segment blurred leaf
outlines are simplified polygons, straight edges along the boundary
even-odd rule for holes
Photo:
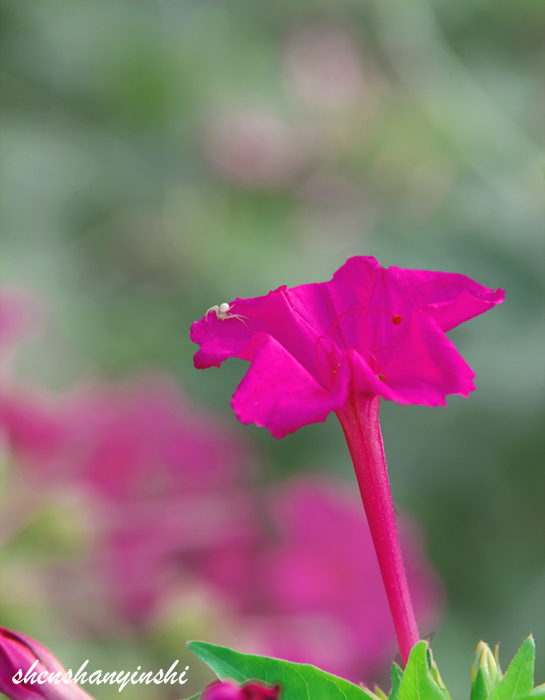
[[[378,696],[345,680],[329,674],[311,665],[293,663],[277,659],[238,653],[228,648],[200,642],[189,642],[188,647],[199,659],[205,663],[222,679],[228,678],[241,683],[251,678],[270,684],[279,683],[283,686],[282,700],[376,700]]]

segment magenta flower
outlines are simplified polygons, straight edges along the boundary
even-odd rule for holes
[[[45,481],[55,476],[59,469],[59,457],[68,438],[68,427],[59,409],[50,398],[41,392],[13,388],[6,392],[0,390],[0,431],[4,433],[7,446],[22,467]]]
[[[260,526],[261,536],[255,543],[246,542],[246,547],[229,545],[214,552],[201,552],[196,561],[199,578],[221,594],[234,621],[232,627],[237,630],[232,642],[247,652],[279,657],[294,662],[309,663],[357,683],[363,681],[369,683],[385,669],[395,649],[395,633],[370,534],[356,496],[347,486],[334,480],[305,478],[290,480],[278,493],[268,490],[260,512],[268,518]],[[441,598],[441,586],[425,555],[418,531],[406,517],[402,517],[399,526],[416,616],[423,629],[431,630],[437,622]]]
[[[102,575],[112,607],[124,619],[132,624],[142,624],[156,614],[173,590],[179,589],[192,576],[195,552],[216,552],[236,547],[255,537],[255,516],[252,500],[238,487],[242,474],[249,472],[250,455],[246,444],[216,416],[205,413],[181,394],[168,377],[145,377],[120,386],[98,385],[83,391],[69,403],[67,423],[69,436],[61,459],[75,469],[71,480],[87,488],[92,495],[98,524],[98,542],[95,566]]]
[[[249,455],[246,444],[216,416],[206,413],[183,395],[170,376],[142,376],[120,385],[99,384],[82,388],[64,407],[66,425],[70,436],[65,448],[64,461],[76,467],[77,478],[103,498],[119,503],[170,498],[175,494],[184,495],[207,492],[235,483],[247,467]]]
[[[136,378],[119,385],[100,383],[86,386],[56,401],[44,394],[14,386],[8,393],[0,392],[0,432],[19,474],[39,498],[64,487],[79,492],[91,512],[96,543],[89,566],[91,574],[99,579],[93,590],[103,592],[110,612],[133,624],[143,624],[161,609],[172,593],[191,585],[196,553],[232,552],[256,539],[255,505],[246,487],[241,488],[242,475],[250,476],[253,459],[247,443],[219,417],[204,411],[184,396],[171,377],[154,375]],[[25,509],[13,507],[14,527],[21,527],[21,512],[24,518],[40,503],[31,498]],[[239,587],[238,579],[230,581],[233,588]],[[223,573],[230,576],[228,566]]]
[[[101,572],[113,608],[130,624],[142,624],[156,613],[171,592],[191,576],[195,552],[212,552],[236,546],[254,536],[254,509],[250,498],[237,486],[242,474],[249,471],[249,452],[245,443],[216,416],[206,414],[182,395],[168,377],[147,377],[118,386],[101,385],[88,388],[69,403],[69,437],[62,460],[76,468],[71,479],[91,491],[98,523],[97,569]]]
[[[224,489],[222,494],[195,495],[164,497],[157,503],[138,503],[102,513],[103,520],[96,555],[95,567],[102,575],[112,607],[124,620],[134,624],[143,624],[159,612],[170,597],[190,588],[196,581],[202,589],[205,581],[198,571],[198,560],[204,556],[222,561],[222,580],[231,591],[240,591],[245,572],[240,570],[238,552],[247,553],[257,538],[256,527],[255,505],[248,494]]]
[[[5,432],[8,446],[18,460],[38,479],[67,481],[89,487],[98,496],[113,503],[133,502],[137,499],[157,499],[175,494],[204,493],[235,483],[247,468],[249,456],[246,444],[216,416],[205,413],[182,395],[172,380],[165,376],[145,376],[117,385],[98,384],[82,387],[72,395],[55,400],[44,393],[16,387],[1,396],[0,409],[0,425]]]
[[[67,672],[47,648],[38,642],[23,634],[0,627],[0,692],[12,700],[92,700],[90,696],[73,682],[71,671]]]
[[[311,663],[355,682],[371,680],[390,658],[395,646],[395,634],[370,535],[365,526],[365,518],[352,491],[334,481],[304,479],[295,481],[272,499],[272,523],[279,532],[280,542],[265,551],[256,565],[258,589],[264,591],[267,598],[266,610],[272,612],[249,623],[259,652],[303,663]],[[417,620],[428,631],[436,623],[441,594],[438,580],[426,559],[414,526],[404,516],[399,524],[400,539],[405,556],[407,572]]]
[[[308,423],[324,421],[330,412],[344,409],[351,394],[377,395],[402,404],[446,405],[446,394],[460,394],[466,397],[474,388],[472,371],[444,333],[499,303],[505,298],[502,290],[493,291],[460,274],[399,269],[395,267],[384,269],[372,257],[354,257],[338,270],[330,282],[304,285],[290,289],[281,287],[263,297],[234,301],[229,313],[243,316],[242,320],[232,318],[220,319],[212,312],[192,326],[191,339],[202,347],[195,355],[195,367],[219,366],[227,357],[238,357],[252,363],[233,398],[233,407],[240,421],[268,428],[275,437],[280,438]]]
[[[229,681],[223,682],[219,681],[214,683],[205,690],[202,696],[202,700],[279,700],[281,691],[281,686],[267,687],[254,683],[250,683],[241,687],[236,684]]]
[[[234,395],[232,405],[240,421],[266,427],[278,439],[308,423],[324,421],[330,412],[335,411],[341,423],[352,457],[404,661],[419,638],[399,547],[378,416],[380,397],[404,404],[445,405],[448,393],[466,396],[474,389],[473,373],[444,332],[504,301],[504,291],[487,289],[464,275],[381,267],[373,257],[353,257],[337,271],[330,282],[298,286],[290,290],[283,286],[263,297],[236,301],[211,312],[191,327],[191,339],[201,346],[195,357],[196,368],[218,366],[229,356],[251,361],[250,368]]]

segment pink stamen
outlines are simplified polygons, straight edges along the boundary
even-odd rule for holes
[[[315,356],[316,362],[318,369],[324,380],[328,383],[331,381],[331,376],[326,374],[323,369],[320,361],[318,353],[320,340],[325,339],[331,343],[331,350],[327,357],[328,357],[328,361],[329,369],[330,373],[337,374],[338,368],[340,367],[340,363],[335,354],[336,349],[334,341],[331,338],[321,334],[318,338],[315,344]],[[331,361],[332,356],[335,356],[336,367],[333,367],[333,363]]]

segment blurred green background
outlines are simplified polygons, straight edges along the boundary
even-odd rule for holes
[[[467,697],[470,656],[479,639],[501,644],[504,665],[530,630],[538,642],[538,682],[545,680],[543,401],[544,387],[543,279],[544,271],[542,141],[543,92],[539,85],[545,3],[538,0],[444,2],[372,0],[362,2],[197,0],[1,0],[1,117],[2,281],[38,292],[54,320],[46,336],[23,350],[25,380],[63,391],[81,376],[99,375],[114,380],[153,366],[172,372],[196,401],[219,410],[234,424],[228,401],[245,370],[244,363],[230,360],[221,370],[194,371],[188,326],[215,303],[264,294],[274,287],[326,280],[352,254],[370,254],[386,265],[461,272],[490,287],[507,290],[504,305],[450,333],[476,374],[477,391],[467,400],[452,396],[447,410],[383,405],[382,422],[395,502],[422,523],[431,558],[446,583],[447,606],[434,638],[434,653],[454,697]],[[264,454],[267,478],[318,469],[353,482],[348,454],[335,419],[309,426],[279,442],[253,426],[243,429]],[[89,642],[85,650],[100,668],[100,658],[142,660],[128,640],[108,650]],[[35,624],[44,641],[63,646],[54,629]],[[84,652],[66,642],[65,665],[78,662]],[[17,616],[10,599],[4,601],[4,619],[16,628]],[[197,667],[183,648],[176,657]]]

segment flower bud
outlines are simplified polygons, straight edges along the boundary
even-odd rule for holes
[[[501,670],[497,661],[487,644],[481,641],[478,645],[476,650],[471,669],[472,691],[471,700],[478,697],[487,697],[501,680],[502,677]]]
[[[279,700],[281,690],[279,684],[272,687],[265,687],[255,683],[251,683],[241,687],[229,681],[226,682],[218,681],[207,688],[203,693],[202,700]]]
[[[90,696],[73,682],[71,672],[65,670],[56,658],[41,644],[23,634],[0,627],[0,692],[11,700],[93,700]]]

